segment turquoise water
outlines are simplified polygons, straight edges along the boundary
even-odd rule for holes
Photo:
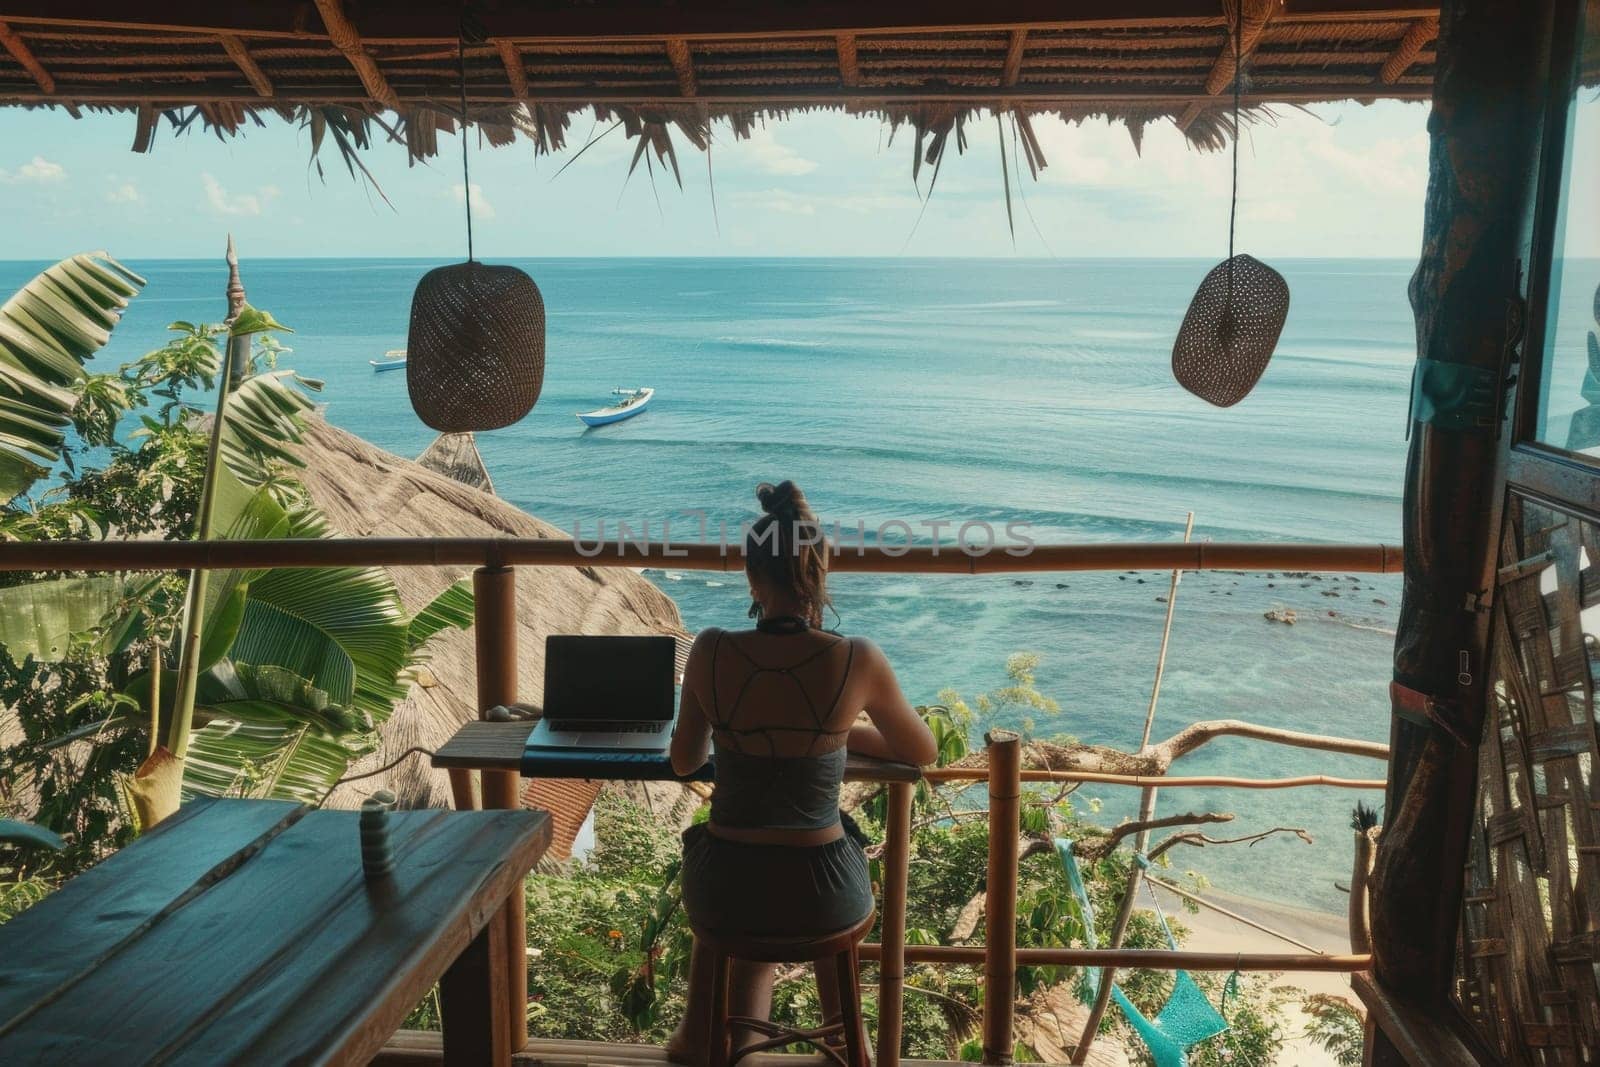
[[[549,317],[548,370],[541,403],[520,425],[480,436],[480,448],[503,497],[543,518],[592,538],[599,520],[695,539],[694,508],[734,525],[753,516],[755,482],[794,477],[826,519],[875,528],[886,521],[1023,523],[1035,541],[1179,540],[1190,509],[1197,539],[1397,542],[1413,327],[1404,290],[1412,265],[1393,261],[1284,261],[1294,300],[1279,351],[1255,394],[1224,412],[1184,394],[1168,373],[1171,340],[1208,261],[887,260],[579,260],[522,262],[542,287]],[[930,702],[947,686],[969,695],[1001,685],[1009,652],[1039,654],[1038,684],[1063,710],[1035,728],[1122,747],[1137,743],[1160,639],[1167,575],[1151,573],[1003,577],[841,576],[832,583],[841,629],[871,635],[887,650],[913,700]],[[1181,586],[1155,736],[1163,737],[1195,719],[1226,717],[1377,740],[1387,737],[1386,689],[1399,587],[1397,576],[1305,576],[1190,574]],[[366,361],[404,344],[411,289],[430,261],[260,260],[243,265],[250,300],[297,329],[286,364],[325,380],[329,419],[402,456],[420,453],[432,436],[409,409],[404,374],[373,375]],[[1310,788],[1289,792],[1168,790],[1160,811],[1227,810],[1239,818],[1217,836],[1291,824],[1311,829],[1315,845],[1278,837],[1251,848],[1176,850],[1177,861],[1235,892],[1336,909],[1352,855],[1347,814],[1358,793]],[[124,360],[160,343],[167,321],[220,318],[225,271],[217,262],[131,262],[150,279],[104,358]],[[1182,772],[1274,776],[1316,772],[1381,778],[1378,763],[1225,739],[1180,763]],[[739,624],[747,604],[739,577],[689,572],[651,575],[677,600],[690,627]],[[613,386],[655,386],[650,411],[623,424],[585,433],[571,413],[598,405]],[[1115,819],[1137,799],[1130,790],[1083,788]],[[0,262],[0,292],[9,292],[38,266]],[[1265,621],[1267,609],[1295,608],[1296,626]]]

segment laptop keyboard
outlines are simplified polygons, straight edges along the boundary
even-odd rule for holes
[[[656,720],[626,721],[606,721],[559,719],[551,719],[549,727],[553,731],[570,732],[652,733],[659,733],[666,727],[666,723]]]

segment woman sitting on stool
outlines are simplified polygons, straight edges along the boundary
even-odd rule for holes
[[[760,936],[805,936],[835,932],[865,922],[874,905],[863,843],[847,833],[837,804],[847,752],[919,765],[933,762],[937,753],[932,733],[906,699],[884,654],[866,638],[841,636],[821,629],[826,593],[827,547],[815,515],[793,481],[776,486],[764,483],[756,491],[764,513],[745,539],[745,557],[756,629],[730,633],[712,627],[699,634],[688,658],[671,758],[675,772],[687,775],[703,765],[715,741],[715,782],[709,822],[684,831],[683,900],[693,927]],[[712,962],[696,943],[691,965],[686,1018],[667,1045],[669,1058],[680,1064],[707,1060],[707,1004]],[[737,961],[732,972],[730,1015],[768,1018],[775,967]],[[837,975],[818,966],[819,998],[829,1023],[841,1018]],[[734,1034],[739,1048],[753,1035]]]

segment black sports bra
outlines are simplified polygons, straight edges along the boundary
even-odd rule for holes
[[[848,734],[848,729],[830,730],[824,725],[836,710],[853,663],[854,644],[844,637],[785,667],[768,667],[758,664],[731,639],[726,642],[748,662],[752,669],[740,688],[726,717],[722,717],[716,694],[716,663],[725,634],[719,632],[713,647],[711,664],[713,705],[710,719],[716,743],[715,786],[711,803],[711,821],[730,828],[802,830],[826,829],[839,823],[838,798],[848,751],[842,743],[824,752],[815,751],[820,742]],[[752,681],[761,674],[788,677],[805,699],[812,725],[739,727],[734,724],[740,704]],[[847,645],[847,659],[838,691],[820,715],[814,699],[794,672],[840,646]],[[806,754],[796,756],[760,755],[747,752],[744,747],[757,737],[764,737],[771,751],[773,733],[810,733]]]

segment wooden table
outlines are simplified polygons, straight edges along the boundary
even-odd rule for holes
[[[526,741],[537,722],[523,720],[508,722],[477,721],[465,724],[432,756],[432,765],[440,768],[518,772],[524,777],[636,780],[710,781],[713,773],[710,763],[688,776],[674,774],[665,751],[656,758],[626,763],[608,759],[604,754],[561,750],[526,751]],[[888,783],[915,783],[921,779],[921,770],[913,765],[877,759],[850,753],[844,771],[845,781],[878,781]]]
[[[507,968],[524,964],[495,918],[550,842],[549,816],[532,812],[395,812],[388,819],[396,866],[389,878],[368,882],[363,875],[356,812],[311,810],[288,802],[196,799],[151,832],[0,928],[0,1064],[366,1064],[438,980],[444,1014],[446,1063],[510,1064]]]

